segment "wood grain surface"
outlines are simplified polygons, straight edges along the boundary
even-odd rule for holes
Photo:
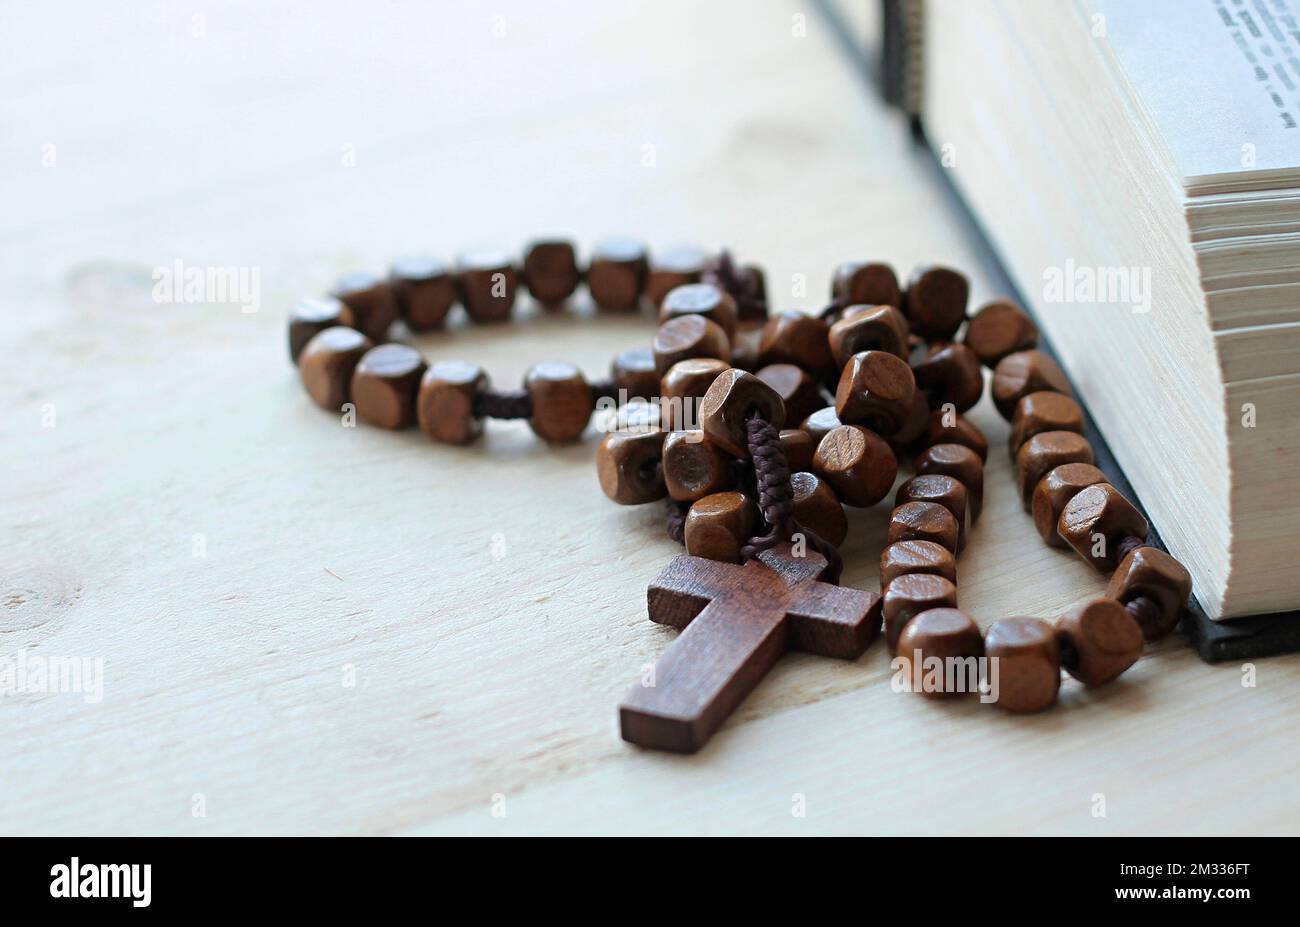
[[[661,507],[617,507],[597,487],[594,429],[578,446],[546,447],[523,422],[492,423],[480,444],[437,446],[420,432],[346,426],[309,402],[286,359],[285,317],[293,304],[355,267],[382,270],[402,254],[500,244],[518,254],[532,237],[570,235],[586,250],[607,233],[642,235],[655,249],[693,241],[763,263],[777,308],[817,308],[839,261],[945,262],[970,272],[974,305],[995,297],[902,124],[863,91],[809,5],[773,3],[364,4],[151,6],[9,7],[0,37],[6,129],[0,144],[7,194],[0,229],[5,295],[0,526],[0,658],[102,660],[102,694],[28,691],[0,696],[0,833],[977,833],[1294,832],[1300,825],[1295,714],[1300,655],[1261,661],[1254,668],[1203,665],[1177,636],[1154,647],[1117,683],[1092,693],[1065,679],[1060,707],[1018,718],[974,702],[942,703],[891,690],[888,657],[879,641],[855,662],[794,653],[782,658],[705,749],[690,758],[639,750],[618,739],[617,704],[678,633],[646,621],[646,586],[679,550],[663,534]],[[1044,547],[1020,503],[1006,454],[1007,428],[986,398],[969,415],[991,439],[983,512],[958,563],[963,608],[983,626],[1008,615],[1056,616],[1101,591],[1105,581],[1072,553]],[[499,386],[517,387],[531,363],[566,359],[597,379],[617,351],[649,342],[650,320],[542,315],[529,309],[519,324],[424,335],[413,340],[431,359],[481,362]],[[158,302],[152,273],[181,266],[243,268],[258,284],[253,313],[237,298]],[[844,583],[875,591],[889,503],[850,512]]]

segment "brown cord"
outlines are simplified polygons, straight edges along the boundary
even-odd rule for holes
[[[1161,620],[1161,611],[1159,605],[1152,599],[1146,596],[1140,595],[1124,604],[1127,610],[1132,614],[1146,635],[1149,629],[1158,628]]]
[[[799,525],[793,514],[793,493],[790,468],[780,444],[779,429],[757,415],[747,421],[748,445],[757,479],[760,510],[770,529],[766,535],[752,537],[740,553],[747,560],[790,539],[797,533],[802,533],[808,546],[827,560],[827,581],[838,582],[842,568],[842,560],[836,548],[812,531]]]
[[[1146,545],[1146,540],[1131,535],[1122,538],[1117,547],[1118,562],[1122,562],[1133,550]]]
[[[736,304],[739,319],[745,321],[766,319],[768,315],[768,306],[765,297],[760,291],[758,283],[759,277],[753,272],[743,272],[737,267],[729,250],[724,249],[716,259],[706,268],[702,277],[703,281],[719,287],[731,296]]]
[[[476,394],[473,403],[473,414],[480,418],[485,417],[506,420],[532,418],[533,406],[531,396],[527,390],[500,391],[486,390]],[[603,398],[618,399],[618,388],[612,380],[603,380],[591,384],[593,403]]]
[[[676,501],[670,498],[667,502],[666,528],[669,538],[680,544],[684,544],[684,530],[686,514],[689,508],[688,504]]]

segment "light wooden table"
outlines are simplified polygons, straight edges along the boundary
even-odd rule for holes
[[[660,247],[680,240],[722,245],[764,263],[779,307],[817,307],[838,260],[882,257],[904,270],[931,258],[972,270],[975,300],[995,296],[898,119],[865,94],[811,8],[798,2],[494,4],[225,5],[85,6],[70,19],[39,6],[9,8],[1,58],[5,119],[0,255],[5,281],[0,562],[0,657],[102,659],[102,701],[69,691],[0,695],[0,831],[123,833],[979,833],[1294,832],[1300,823],[1294,719],[1300,656],[1260,661],[1252,688],[1238,666],[1204,666],[1178,638],[1156,647],[1120,683],[1092,694],[1067,681],[1059,708],[1029,719],[892,692],[882,645],[854,663],[788,655],[702,754],[688,758],[638,751],[617,739],[615,705],[673,634],[645,620],[644,586],[676,551],[662,533],[659,507],[618,508],[597,490],[592,457],[597,437],[558,452],[539,445],[524,427],[494,425],[482,445],[454,450],[409,434],[345,427],[307,402],[284,355],[284,311],[352,266],[382,268],[395,255],[564,232],[585,244],[627,230]],[[1055,615],[1103,586],[1079,560],[1043,547],[1015,501],[1001,422],[986,401],[972,415],[992,440],[986,511],[960,564],[962,604],[984,623],[1009,614]],[[569,358],[599,376],[613,351],[648,339],[645,320],[531,318],[516,327],[420,338],[431,356],[476,358],[507,386],[535,359]],[[154,267],[237,265],[260,273],[259,312],[230,303],[161,304],[150,298]],[[886,508],[852,512],[845,582],[874,588]]]

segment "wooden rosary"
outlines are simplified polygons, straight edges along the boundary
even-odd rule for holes
[[[643,246],[623,239],[598,246],[584,275],[568,242],[534,243],[517,272],[507,254],[475,253],[452,271],[433,259],[401,263],[388,277],[349,275],[329,299],[305,301],[289,320],[290,351],[310,396],[328,410],[350,401],[361,419],[391,429],[418,423],[436,440],[463,444],[481,433],[483,418],[525,418],[545,441],[574,441],[584,432],[598,399],[615,397],[623,407],[596,454],[600,485],[608,497],[622,505],[668,500],[667,533],[686,546],[648,588],[649,618],[682,630],[647,678],[629,692],[619,710],[622,736],[633,744],[681,752],[698,751],[787,648],[853,660],[883,631],[900,670],[930,696],[951,697],[973,690],[953,667],[980,667],[980,692],[1011,712],[1034,712],[1055,703],[1063,669],[1089,687],[1108,683],[1136,662],[1145,644],[1173,631],[1191,592],[1190,575],[1172,556],[1146,544],[1147,521],[1095,466],[1081,410],[1056,362],[1037,349],[1038,328],[1010,301],[992,301],[967,318],[968,281],[952,268],[922,266],[903,289],[887,263],[843,263],[834,275],[831,303],[818,317],[791,310],[768,318],[762,269],[683,248],[652,261]],[[992,368],[992,402],[1011,425],[1010,447],[1023,504],[1047,545],[1072,549],[1111,578],[1105,592],[1052,623],[1033,617],[1001,618],[984,631],[957,606],[956,559],[982,506],[988,441],[963,415],[983,396],[983,367]],[[659,307],[659,326],[650,349],[626,351],[613,361],[611,378],[591,385],[570,364],[536,364],[519,392],[493,392],[482,369],[459,361],[427,365],[415,348],[381,341],[399,315],[414,332],[439,327],[457,300],[475,322],[508,319],[520,276],[535,299],[548,309],[562,306],[584,278],[595,303],[603,310],[634,311],[646,300]],[[843,506],[871,507],[890,494],[902,457],[915,472],[897,488],[880,565],[881,593],[838,587],[839,554],[848,527]]]

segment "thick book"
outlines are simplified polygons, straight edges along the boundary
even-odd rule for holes
[[[886,0],[882,19],[886,96],[915,116],[927,140],[1032,309],[1168,548],[1194,575],[1194,596],[1210,618],[1271,614],[1300,608],[1300,278],[1300,0]]]

